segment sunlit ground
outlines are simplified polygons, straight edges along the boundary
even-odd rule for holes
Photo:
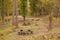
[[[23,21],[22,20],[24,19],[20,18],[19,19],[19,28],[15,29],[14,30],[15,26],[12,26],[12,21],[10,20],[9,22],[5,22],[5,25],[0,24],[1,25],[0,28],[0,40],[60,40],[60,19],[59,18],[55,19],[57,18],[53,18],[52,29],[52,31],[48,32],[49,23],[48,19],[49,21],[48,17],[43,17],[39,18],[26,18],[26,23],[30,23],[30,25],[25,26],[23,25]],[[26,30],[32,30],[33,32],[33,34],[27,35],[18,35],[19,30],[22,30],[20,29],[24,30],[28,31]],[[11,20],[11,17],[10,18]],[[33,19],[33,20],[32,21],[32,19]],[[1,28],[1,26],[2,26],[2,27]]]

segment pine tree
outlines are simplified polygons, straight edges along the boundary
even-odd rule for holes
[[[20,11],[23,17],[24,21],[24,23],[22,24],[26,25],[25,21],[26,21],[27,9],[27,0],[21,0],[21,6],[20,4],[21,8],[21,11]]]

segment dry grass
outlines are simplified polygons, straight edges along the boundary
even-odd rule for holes
[[[3,30],[0,30],[0,34],[4,34],[4,36],[0,36],[0,40],[58,40],[59,39],[60,40],[59,37],[60,39],[60,19],[59,18],[55,19],[57,18],[53,18],[53,22],[52,27],[53,29],[51,33],[53,34],[51,34],[48,32],[46,31],[48,31],[47,28],[49,25],[48,17],[44,18],[46,17],[42,18],[38,18],[39,20],[40,21],[36,21],[35,17],[33,21],[31,19],[27,19],[26,23],[27,22],[30,22],[32,24],[27,26],[22,25],[23,23],[23,21],[20,21],[19,24],[19,29],[14,29],[14,25],[12,29],[12,25],[11,28],[8,24],[8,27]],[[34,34],[25,36],[19,35],[17,35],[17,34],[20,29],[27,30],[29,29],[33,31]],[[20,20],[20,19],[19,18],[19,20]],[[21,18],[21,20],[22,20],[22,19]],[[37,24],[37,25],[36,26],[36,24]],[[13,31],[14,30],[16,31]],[[53,35],[53,36],[52,37],[52,35]]]

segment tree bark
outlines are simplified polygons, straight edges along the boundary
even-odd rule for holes
[[[26,25],[26,19],[25,18],[27,17],[23,16],[24,21],[23,19],[24,22],[23,25]]]
[[[18,1],[19,0],[13,0],[13,16],[12,14],[13,20],[13,25],[17,26],[15,27],[18,28],[18,3],[17,5]]]
[[[51,31],[52,30],[52,26],[53,16],[53,8],[51,14],[50,12],[49,21],[49,26],[48,31]]]
[[[4,20],[4,0],[2,0],[1,11],[2,19],[2,23],[3,25],[5,21]]]

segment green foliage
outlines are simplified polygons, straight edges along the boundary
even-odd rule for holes
[[[56,16],[60,16],[60,10],[59,12],[60,8],[60,4],[59,6],[60,2],[60,1],[56,0],[51,0],[53,1],[49,0],[30,0],[31,10],[31,14],[36,16],[38,13],[38,16],[43,15],[47,15],[51,13],[53,8],[53,15]],[[56,14],[58,15],[55,15]]]
[[[11,13],[12,9],[11,11],[12,7],[11,9],[12,4],[11,6],[11,0],[0,0],[0,11],[2,18],[2,22],[4,22],[4,18],[6,14],[7,15],[9,13]]]
[[[30,2],[30,7],[29,8],[32,15],[35,15],[33,14],[37,15],[37,13],[39,17],[41,14],[46,15],[50,14],[52,9],[54,9],[53,14],[54,12],[54,17],[60,17],[60,1],[58,0],[51,0],[53,1],[49,0],[29,0]],[[0,0],[0,7],[1,15],[3,16],[9,14],[7,13],[12,14],[12,0]],[[27,8],[28,10],[27,5],[27,0],[18,0],[19,5],[18,3],[18,9],[19,13],[23,16],[26,16],[27,14]],[[4,2],[3,3],[3,1],[4,1]]]
[[[22,15],[22,16],[26,16],[27,12],[27,0],[21,0],[21,4],[20,7],[21,5],[21,10],[20,11]]]

